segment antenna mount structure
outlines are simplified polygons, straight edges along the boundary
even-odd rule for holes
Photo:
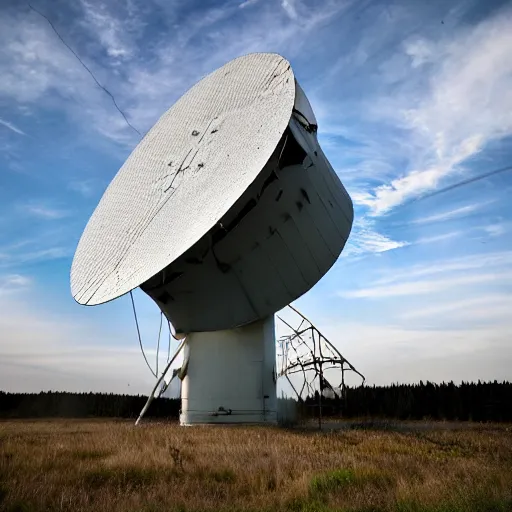
[[[138,288],[153,300],[174,331],[173,337],[182,340],[183,365],[175,375],[181,380],[182,402],[180,421],[181,425],[231,423],[277,423],[275,313],[312,289],[338,259],[350,235],[354,216],[352,200],[320,146],[317,135],[318,125],[309,100],[298,82],[289,62],[279,54],[257,53],[235,58],[200,80],[165,112],[131,153],[106,190],[86,226],[76,250],[70,273],[71,294],[79,304],[91,306],[107,303]],[[161,374],[145,409],[165,378]]]

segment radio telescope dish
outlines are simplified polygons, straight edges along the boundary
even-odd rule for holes
[[[101,304],[130,291],[162,270],[184,253],[218,223],[260,173],[269,159],[288,125],[295,99],[294,77],[288,61],[277,55],[256,54],[234,60],[204,78],[179,99],[155,124],[131,154],[109,186],[89,222],[78,246],[71,273],[72,294],[79,303],[89,305]]]
[[[231,397],[232,406],[220,403],[217,416],[225,416],[224,411],[241,411],[250,403],[250,413],[238,414],[240,421],[266,421],[275,416],[275,352],[274,313],[311,289],[336,261],[347,241],[353,222],[352,201],[317,143],[317,122],[308,99],[295,78],[289,62],[278,54],[258,53],[234,59],[198,82],[159,119],[127,159],[105,192],[84,231],[77,248],[71,270],[71,292],[77,303],[93,306],[112,300],[138,287],[151,296],[174,327],[178,338],[186,337],[187,375],[183,377],[183,402],[190,405],[184,423],[205,421],[205,411],[221,397]],[[264,396],[263,414],[259,404]]]

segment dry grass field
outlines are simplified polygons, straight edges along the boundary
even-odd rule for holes
[[[151,423],[135,428],[131,422],[121,421],[0,421],[0,511],[204,511],[208,510],[327,511],[390,511],[413,512],[504,511],[512,510],[512,427],[502,425],[464,425],[454,426],[410,424],[372,426],[340,423],[339,430],[322,432],[256,427],[206,427],[180,428],[177,424]]]

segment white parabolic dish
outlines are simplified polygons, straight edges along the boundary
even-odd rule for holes
[[[273,153],[289,123],[296,96],[295,79],[289,62],[278,54],[249,54],[231,61],[198,82],[167,111],[140,142],[110,184],[90,219],[77,247],[71,270],[71,292],[76,301],[86,305],[100,304],[116,298],[135,288],[159,272],[199,241],[228,211],[254,181]]]

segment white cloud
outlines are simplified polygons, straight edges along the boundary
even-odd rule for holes
[[[407,55],[412,58],[411,64],[413,68],[418,67],[430,61],[434,55],[433,49],[431,43],[421,38],[415,38],[417,39],[406,41],[404,44],[404,50]]]
[[[0,39],[4,48],[0,61],[0,69],[2,73],[2,80],[0,84],[0,96],[11,98],[20,103],[37,101],[45,94],[55,88],[60,89],[63,93],[70,92],[84,79],[83,72],[77,68],[76,61],[66,48],[58,40],[46,23],[44,19],[33,13],[29,16],[25,12],[23,16],[3,15],[0,19]]]
[[[461,298],[452,301],[439,303],[433,306],[426,306],[400,314],[400,318],[405,320],[429,317],[436,317],[448,315],[453,320],[461,320],[468,321],[478,319],[504,319],[509,318],[510,311],[512,310],[512,295],[508,294],[485,294],[485,295],[469,298]]]
[[[15,133],[19,134],[20,135],[26,135],[23,131],[18,128],[13,124],[0,118],[0,125],[2,125],[4,126]]]
[[[407,242],[394,240],[385,235],[378,233],[375,229],[372,221],[363,216],[355,219],[353,227],[345,249],[341,256],[345,257],[355,255],[360,255],[366,253],[379,253],[388,251],[406,246]]]
[[[85,26],[89,28],[94,35],[98,37],[102,45],[109,56],[115,59],[125,60],[131,57],[133,53],[133,47],[127,27],[118,19],[112,16],[109,12],[106,4],[98,3],[92,3],[85,0],[79,0],[85,13],[85,19],[81,21]],[[134,20],[133,17],[131,20],[133,25]]]
[[[440,213],[418,218],[411,221],[411,224],[424,224],[450,220],[454,218],[464,216],[468,214],[472,213],[485,206],[495,201],[492,200],[461,207],[446,211]]]
[[[93,79],[53,31],[45,19],[33,11],[20,13],[11,11],[0,16],[0,42],[4,50],[0,55],[0,73],[2,77],[0,84],[0,97],[15,101],[20,107],[37,106],[44,100],[45,106],[57,112],[64,111],[79,128],[88,130],[91,125],[93,129],[105,131],[109,129],[113,139],[133,142],[134,136],[114,107],[111,100],[95,83]],[[71,47],[80,54],[87,65],[96,74],[101,75],[101,68],[79,47],[76,27],[73,23],[61,26],[57,23],[58,30]],[[121,109],[126,105],[120,100]],[[34,116],[38,109],[32,109]],[[99,76],[102,83],[103,77]]]
[[[128,324],[118,305],[102,306],[109,310],[107,322],[99,311],[67,310],[66,315],[56,309],[56,305],[45,300],[46,292],[35,288],[29,297],[11,296],[0,299],[0,331],[2,338],[0,345],[0,390],[23,392],[36,392],[44,390],[117,392],[133,394],[149,392],[156,381],[146,366],[138,345],[133,316]],[[156,352],[156,336],[158,332],[157,312],[152,302],[149,316],[144,307],[145,302],[151,302],[139,291],[143,301],[137,300],[140,325],[147,357],[154,369]],[[167,344],[162,343],[160,353],[160,370],[164,368],[167,355]],[[174,339],[171,344],[171,355],[177,349],[178,342]],[[148,320],[153,320],[150,331],[151,337],[146,336]],[[126,310],[131,313],[127,302]]]
[[[443,329],[426,329],[415,326],[410,319],[402,323],[376,322],[369,319],[365,322],[341,322],[334,320],[322,326],[322,332],[358,370],[365,375],[368,384],[387,385],[391,382],[403,382],[416,383],[420,380],[438,382],[447,381],[508,380],[512,361],[512,350],[509,343],[511,322],[503,319],[495,324],[466,327],[462,326]]]
[[[0,268],[18,268],[26,264],[58,259],[69,257],[72,253],[73,247],[75,240],[74,236],[70,236],[68,227],[62,223],[45,223],[45,225],[38,228],[36,234],[30,237],[25,237],[17,240],[13,238],[7,242],[0,245]]]
[[[70,190],[72,190],[87,198],[92,196],[95,191],[95,182],[92,180],[77,180],[70,182],[68,186]]]
[[[508,272],[506,273],[500,273],[469,275],[458,277],[433,280],[426,280],[399,282],[385,286],[377,286],[344,292],[338,294],[343,297],[354,298],[383,298],[432,294],[439,292],[473,284],[493,282],[512,282],[512,273]]]
[[[406,269],[399,270],[382,268],[381,273],[385,276],[375,281],[375,284],[381,285],[430,276],[447,273],[466,272],[478,269],[484,269],[484,271],[492,271],[496,272],[506,270],[512,265],[512,251],[496,252],[479,254],[430,262],[426,264],[413,265]]]
[[[61,219],[65,217],[69,216],[69,212],[61,209],[53,208],[49,207],[39,204],[27,204],[22,206],[22,210],[30,215],[44,219],[53,220]]]
[[[298,19],[298,15],[296,5],[296,0],[281,0],[281,5],[284,10],[289,17],[293,20],[297,20]]]
[[[78,321],[42,312],[37,308],[30,308],[22,302],[2,301],[0,305],[0,330],[2,337],[0,348],[0,389],[11,391],[32,391],[49,390],[76,391],[93,391],[135,393],[148,393],[154,380],[145,366],[135,341],[128,345],[112,346],[113,340],[102,339],[102,335],[89,325],[84,325]]]
[[[439,242],[452,239],[462,235],[464,231],[455,231],[442,234],[426,237],[419,238],[415,243],[420,244],[427,244],[432,243]]]
[[[26,276],[18,274],[9,274],[5,275],[0,275],[0,296],[11,293],[19,291],[25,289],[32,283],[32,279]]]
[[[500,236],[506,233],[508,225],[505,223],[495,223],[497,224],[492,224],[485,227],[484,228],[484,229],[489,236],[494,237]]]
[[[475,26],[467,26],[435,41],[416,41],[405,46],[405,51],[411,58],[412,73],[416,69],[425,74],[426,91],[400,94],[395,91],[393,96],[377,98],[372,105],[374,115],[409,130],[409,145],[421,149],[409,163],[409,169],[403,175],[358,196],[355,201],[368,207],[372,215],[382,215],[407,200],[437,188],[444,179],[462,171],[461,167],[467,159],[479,153],[489,142],[512,134],[512,63],[508,50],[512,45],[512,12],[509,8]],[[427,72],[422,65],[430,54],[435,55],[436,59]]]
[[[239,8],[245,8],[255,4],[260,0],[246,0],[239,4]]]
[[[350,245],[354,246],[357,250],[358,253],[371,252],[375,253],[384,252],[402,247],[407,245],[405,242],[395,241],[375,231],[365,229],[354,235],[351,239]]]
[[[34,263],[44,261],[60,259],[68,257],[72,255],[72,251],[68,248],[56,246],[58,247],[53,247],[29,250],[27,251],[19,251],[8,253],[0,253],[0,268],[16,268],[23,264]]]
[[[276,11],[273,5],[262,3],[248,15],[235,4],[230,3],[217,7],[195,10],[177,22],[172,12],[161,20],[168,28],[152,35],[150,42],[144,28],[147,20],[148,7],[126,8],[110,11],[107,4],[91,0],[81,0],[81,11],[73,12],[72,24],[56,23],[57,30],[92,71],[102,85],[114,95],[117,103],[137,130],[144,132],[201,76],[241,54],[259,51],[277,51],[291,57],[306,43],[308,35],[323,22],[346,7],[344,3],[329,1],[316,8],[301,7],[301,20],[294,20]],[[131,148],[139,139],[116,110],[110,97],[102,91],[77,60],[58,38],[43,18],[34,12],[19,14],[10,12],[0,19],[0,44],[4,50],[0,55],[0,96],[23,104],[44,101],[46,105],[66,113],[76,127],[93,131]]]
[[[412,197],[420,195],[437,187],[441,179],[452,173],[456,170],[456,166],[480,151],[483,145],[483,138],[479,134],[465,139],[460,143],[451,147],[449,151],[449,155],[443,158],[438,158],[436,163],[424,169],[413,170],[404,176],[393,180],[388,184],[379,186],[371,192],[355,198],[355,202],[368,206],[371,211],[371,215],[377,216],[387,212]]]
[[[35,250],[17,254],[16,259],[16,263],[26,263],[47,260],[59,259],[64,258],[70,256],[71,252],[70,250],[63,247],[50,247],[50,248]]]

